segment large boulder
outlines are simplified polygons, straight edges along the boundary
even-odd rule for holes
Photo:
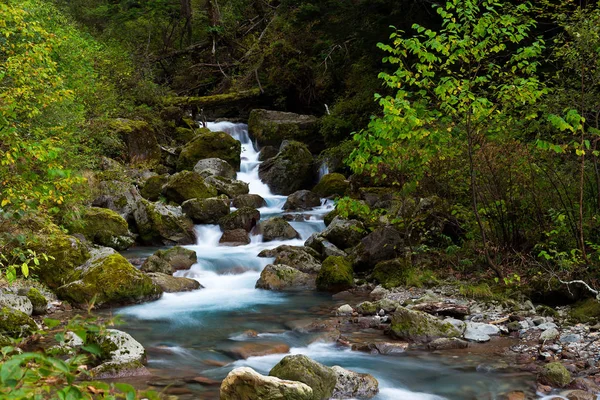
[[[93,336],[91,339],[101,350],[101,358],[104,362],[90,371],[91,376],[97,379],[102,379],[121,378],[129,376],[148,375],[148,371],[143,367],[146,360],[146,352],[143,346],[130,335],[128,333],[114,329],[108,329],[105,333]]]
[[[149,273],[147,274],[155,285],[159,286],[163,292],[167,293],[182,292],[195,290],[201,288],[200,283],[196,280],[184,277],[175,277],[171,275],[162,273],[155,272],[153,273]]]
[[[243,207],[226,216],[222,217],[219,221],[219,225],[223,231],[238,229],[245,229],[248,233],[255,227],[260,219],[260,212],[253,208],[247,207]]]
[[[379,391],[379,383],[372,375],[359,373],[345,369],[339,366],[334,366],[331,368],[336,375],[337,379],[332,398],[337,399],[369,399],[375,397]]]
[[[262,181],[269,185],[272,191],[277,194],[288,195],[296,191],[309,188],[314,180],[313,157],[307,147],[301,143],[297,142],[289,142],[285,141],[282,145],[279,152],[276,156],[265,161],[259,166],[259,176]]]
[[[316,281],[317,288],[324,291],[337,292],[343,291],[351,288],[354,284],[352,265],[346,258],[337,256],[331,256],[324,260],[321,268],[318,273]]]
[[[218,194],[227,196],[231,198],[239,195],[248,194],[249,192],[249,187],[248,183],[238,180],[231,179],[219,176],[210,176],[206,178],[206,183],[216,188]]]
[[[220,400],[313,400],[313,391],[309,386],[303,383],[289,380],[284,380],[270,376],[264,376],[247,367],[243,367],[232,370],[223,381],[220,388]]]
[[[362,222],[355,220],[346,220],[336,216],[329,225],[320,235],[340,249],[347,249],[355,246],[366,236],[367,232]]]
[[[10,337],[23,337],[28,336],[38,329],[35,321],[26,314],[13,308],[2,306],[4,307],[0,307],[0,336],[3,335]]]
[[[161,149],[156,139],[154,131],[148,123],[144,121],[137,121],[125,119],[117,119],[111,122],[111,126],[114,131],[127,145],[128,154],[130,162],[136,164],[141,163],[146,164],[156,164],[160,162],[161,154]]]
[[[222,132],[212,132],[205,128],[200,128],[200,133],[191,141],[184,145],[177,161],[177,171],[193,170],[198,161],[209,158],[218,158],[227,162],[237,171],[240,166],[241,143],[226,133]]]
[[[159,203],[152,203],[144,199],[140,199],[133,214],[136,227],[139,235],[139,239],[142,244],[151,245],[195,244],[196,240],[196,236],[193,226],[193,222],[182,214],[181,208],[169,206]]]
[[[540,371],[538,375],[538,380],[543,383],[549,385],[553,387],[557,387],[562,388],[566,386],[571,382],[572,378],[571,374],[566,368],[566,367],[559,362],[551,362],[553,363],[546,364]]]
[[[125,250],[132,246],[135,241],[133,235],[129,230],[127,221],[120,215],[114,211],[104,208],[92,207],[84,210],[80,221],[73,222],[69,227],[69,232],[83,234],[89,241],[101,246],[110,247],[119,250]]]
[[[283,207],[285,211],[286,210],[294,211],[299,210],[309,210],[313,208],[321,205],[321,200],[319,196],[309,190],[299,190],[289,195],[287,200]]]
[[[295,239],[300,237],[299,233],[286,221],[280,217],[274,217],[264,221],[260,222],[259,226],[259,230],[263,236],[263,241],[266,242],[277,240],[288,240]]]
[[[228,162],[218,158],[209,158],[198,161],[195,165],[193,170],[198,173],[204,177],[214,176],[218,176],[234,180],[236,178],[237,174],[235,170]]]
[[[189,199],[202,199],[214,197],[217,195],[217,189],[209,183],[198,173],[190,171],[182,171],[171,176],[166,184],[163,188],[163,193],[167,199],[176,203],[180,204]]]
[[[251,111],[248,123],[248,129],[249,133],[261,146],[270,145],[279,146],[283,140],[295,140],[306,143],[315,142],[315,138],[318,138],[318,133],[317,118],[309,115],[302,115],[293,113],[260,109],[255,109]]]
[[[258,208],[265,207],[267,204],[264,198],[259,195],[255,194],[243,194],[235,197],[232,202],[232,206],[236,208],[246,207],[250,207],[258,209]]]
[[[93,201],[92,206],[111,209],[121,215],[126,220],[130,223],[133,219],[133,214],[137,207],[137,203],[142,197],[135,186],[128,183],[116,180],[111,181],[103,181],[98,184],[96,188],[97,195]]]
[[[381,262],[376,265],[370,277],[375,280],[388,290],[399,286],[405,285],[407,280],[407,276],[410,272],[412,268],[411,261],[404,258],[397,258],[397,259]]]
[[[33,287],[25,288],[19,289],[18,293],[28,298],[32,305],[32,315],[42,315],[47,313],[48,303],[48,299],[37,288]]]
[[[95,306],[104,306],[128,304],[157,299],[162,293],[160,287],[153,283],[151,279],[128,262],[124,257],[110,249],[104,248],[94,251],[89,261],[77,269],[76,273],[79,275],[79,279],[57,288],[57,296],[78,305],[84,305],[94,300]]]
[[[153,201],[158,201],[162,193],[164,185],[166,185],[169,179],[169,174],[164,174],[162,175],[157,175],[150,177],[144,182],[140,191],[141,196],[148,200]]]
[[[288,265],[296,269],[305,273],[312,274],[318,273],[321,268],[321,264],[318,260],[319,255],[313,250],[307,247],[282,245],[274,249],[264,250],[259,253],[258,257],[267,257],[274,258],[274,264],[281,264]]]
[[[230,213],[230,209],[227,198],[217,197],[202,199],[191,199],[182,203],[182,212],[195,223],[200,224],[217,224],[220,219],[226,216]]]
[[[372,269],[378,262],[394,259],[402,255],[404,252],[405,243],[402,235],[397,229],[392,226],[385,226],[375,230],[362,239],[360,243],[352,252],[355,259],[354,264],[355,270],[365,270]]]
[[[390,332],[396,338],[412,342],[423,343],[427,343],[436,339],[441,338],[460,337],[462,333],[450,323],[442,321],[424,312],[410,310],[404,307],[397,307],[392,317]]]
[[[337,256],[346,257],[347,253],[341,250],[336,246],[332,243],[327,240],[322,236],[320,232],[314,232],[305,242],[305,246],[314,250],[320,255],[321,259],[324,259],[330,256]]]
[[[278,150],[280,146],[274,147],[276,146],[265,146],[261,147],[260,152],[258,159],[260,161],[264,161],[270,158],[272,158],[276,156],[278,152]]]
[[[321,364],[303,355],[291,355],[285,357],[271,369],[269,375],[277,378],[301,382],[312,388],[314,400],[325,400],[331,398],[337,382],[337,378],[336,374],[332,369]]]
[[[166,250],[159,250],[145,260],[140,269],[145,272],[157,272],[167,274],[171,274],[178,270],[187,270],[194,264],[197,262],[197,255],[195,251],[184,248],[180,246],[176,246]]]
[[[313,289],[316,287],[314,274],[308,274],[286,265],[278,264],[269,264],[262,271],[259,279],[256,284],[256,288],[276,291],[297,290],[304,290]]]
[[[218,243],[225,245],[230,246],[240,246],[249,244],[250,240],[248,232],[245,229],[241,228],[240,229],[228,230],[224,231]]]
[[[323,198],[333,196],[344,196],[349,188],[350,184],[342,174],[338,173],[331,173],[323,176],[319,182],[312,190],[314,193]]]
[[[11,308],[24,313],[28,316],[31,316],[33,312],[33,305],[31,301],[28,297],[15,294],[11,293],[6,293],[0,292],[0,308],[7,307]]]

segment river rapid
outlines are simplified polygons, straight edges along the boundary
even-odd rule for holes
[[[378,379],[380,386],[379,400],[497,399],[503,393],[531,388],[534,377],[511,370],[509,362],[496,357],[491,359],[473,354],[443,355],[428,353],[404,353],[392,355],[375,355],[352,351],[337,344],[314,342],[314,336],[298,333],[292,329],[307,320],[331,316],[331,309],[345,302],[333,300],[331,295],[312,292],[284,293],[255,289],[261,270],[274,259],[256,257],[260,251],[277,247],[282,244],[301,246],[312,233],[326,229],[322,218],[333,209],[333,202],[323,200],[321,207],[304,213],[302,222],[290,222],[302,239],[263,243],[260,235],[253,236],[250,245],[235,247],[219,246],[221,231],[218,225],[197,225],[198,243],[187,247],[197,253],[198,261],[189,271],[177,271],[176,275],[197,279],[205,288],[196,291],[180,293],[166,293],[157,301],[118,309],[126,324],[120,328],[130,333],[148,349],[150,372],[164,381],[175,383],[186,377],[200,376],[220,381],[235,367],[248,366],[265,375],[285,354],[269,355],[238,360],[231,356],[240,346],[284,343],[289,346],[291,354],[303,354],[326,365],[338,365],[358,372],[369,373]],[[208,123],[208,129],[227,132],[242,143],[242,163],[236,178],[249,183],[250,193],[258,194],[266,200],[267,206],[260,209],[262,219],[284,214],[282,209],[287,197],[274,195],[258,177],[259,153],[249,137],[246,125],[227,122]],[[218,386],[189,385],[181,399],[218,399]],[[124,255],[131,257],[149,256],[156,248],[139,248]],[[249,330],[258,332],[257,336],[243,334]]]

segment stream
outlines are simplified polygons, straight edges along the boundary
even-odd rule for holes
[[[265,375],[285,354],[269,355],[238,360],[229,355],[240,346],[285,343],[293,354],[302,353],[328,366],[337,365],[359,372],[370,373],[379,380],[380,390],[377,400],[497,399],[500,394],[516,390],[530,390],[535,377],[510,370],[510,361],[465,353],[444,355],[429,353],[404,353],[393,355],[375,355],[352,351],[344,347],[312,341],[314,337],[297,333],[292,328],[303,321],[330,316],[332,308],[346,302],[333,300],[331,295],[314,292],[283,293],[254,289],[261,271],[272,259],[256,257],[260,251],[277,247],[282,244],[301,246],[310,235],[326,228],[322,218],[333,209],[333,202],[323,201],[321,207],[302,213],[307,217],[303,222],[290,222],[300,235],[301,239],[263,243],[261,236],[253,236],[250,245],[235,247],[219,246],[221,231],[218,225],[197,225],[198,243],[187,247],[197,252],[198,261],[189,271],[178,271],[175,275],[197,279],[206,288],[190,292],[165,294],[158,301],[118,309],[125,322],[121,329],[127,331],[147,348],[149,361],[148,367],[153,375],[169,380],[193,376],[200,376],[220,381],[235,367],[248,366]],[[273,195],[267,186],[258,178],[259,154],[248,135],[246,125],[226,122],[208,124],[210,130],[227,132],[242,143],[242,160],[237,179],[249,183],[250,193],[259,194],[266,200],[267,206],[260,209],[262,219],[282,214],[286,196]],[[218,399],[218,386],[186,385],[191,392],[181,399]],[[149,256],[156,248],[139,248],[124,255],[128,257]],[[250,329],[260,333],[254,337],[242,334]]]

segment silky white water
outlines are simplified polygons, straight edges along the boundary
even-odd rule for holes
[[[284,342],[291,347],[290,354],[304,354],[327,365],[338,365],[360,372],[372,373],[379,381],[381,390],[376,400],[405,400],[477,399],[478,393],[496,394],[519,386],[523,382],[514,379],[510,380],[499,375],[479,373],[465,360],[441,360],[430,354],[419,357],[393,356],[379,356],[351,351],[332,344],[310,343],[311,338],[294,332],[289,328],[298,320],[326,316],[337,303],[329,295],[312,292],[282,293],[254,289],[261,271],[272,259],[256,257],[262,250],[274,248],[282,244],[301,246],[312,233],[324,230],[323,216],[334,208],[331,201],[323,201],[322,206],[311,211],[291,214],[301,214],[303,218],[290,224],[299,232],[301,239],[263,243],[260,236],[253,236],[250,244],[236,247],[220,246],[218,242],[222,232],[217,225],[197,226],[198,243],[187,247],[197,252],[198,262],[186,271],[178,271],[175,275],[197,279],[205,288],[190,292],[167,294],[157,301],[125,308],[119,312],[129,321],[125,328],[144,344],[150,353],[149,366],[162,376],[183,376],[194,373],[220,380],[232,369],[239,366],[250,366],[265,375],[285,354],[271,355],[235,361],[223,353],[232,346],[247,342],[265,343]],[[260,209],[262,219],[282,214],[286,196],[274,195],[258,177],[259,153],[249,137],[246,125],[227,122],[208,123],[209,129],[228,133],[242,143],[241,166],[236,178],[249,183],[250,193],[260,194],[268,205]],[[194,398],[218,398],[218,393],[199,389]],[[241,333],[250,329],[260,332],[258,336],[253,338]],[[226,363],[224,367],[215,367],[213,363]],[[161,348],[160,353],[153,353],[153,348]]]

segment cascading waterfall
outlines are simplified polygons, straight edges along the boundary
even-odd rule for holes
[[[233,367],[249,366],[264,374],[282,358],[283,354],[254,357],[233,362],[221,352],[240,342],[286,342],[291,348],[291,354],[301,353],[328,365],[338,365],[360,372],[370,373],[379,380],[381,390],[376,399],[419,400],[460,399],[464,385],[488,393],[496,393],[515,387],[516,381],[461,370],[462,361],[443,362],[429,355],[418,357],[378,356],[341,349],[334,344],[310,343],[310,339],[290,331],[291,324],[301,318],[314,318],[317,314],[327,312],[335,304],[331,297],[316,293],[280,293],[254,289],[261,270],[272,260],[256,257],[260,251],[276,247],[282,244],[301,246],[312,233],[324,230],[323,216],[333,208],[331,201],[323,201],[322,206],[308,212],[301,212],[306,218],[290,223],[300,233],[301,239],[263,243],[261,236],[254,236],[250,244],[236,247],[219,246],[218,242],[222,232],[217,225],[197,225],[198,244],[186,247],[197,252],[198,262],[189,270],[176,272],[175,276],[184,276],[198,280],[205,288],[193,292],[167,293],[158,301],[125,308],[120,311],[130,322],[125,327],[150,350],[150,367],[162,370],[169,377],[187,375],[192,371],[217,380],[223,379]],[[259,210],[263,219],[282,214],[286,197],[275,195],[258,177],[259,155],[248,134],[247,125],[228,122],[208,123],[209,129],[228,133],[242,143],[241,166],[236,178],[249,183],[250,193],[260,194],[268,205]],[[218,399],[217,393],[199,391],[194,398]],[[240,334],[249,328],[263,333],[253,338]],[[161,353],[153,354],[152,349],[158,346]],[[323,163],[322,174],[326,173],[327,166]],[[219,363],[227,365],[214,367]]]

